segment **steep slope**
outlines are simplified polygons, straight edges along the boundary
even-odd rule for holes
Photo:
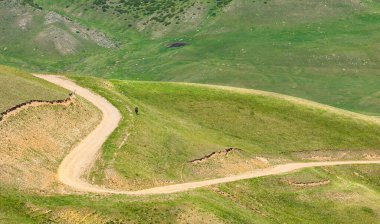
[[[1,60],[5,57],[5,61],[9,63],[15,63],[23,65],[27,63],[30,65],[35,64],[44,64],[47,68],[51,64],[61,60],[62,57],[69,61],[77,61],[82,57],[88,53],[94,53],[104,49],[116,48],[117,44],[109,37],[104,33],[93,28],[85,26],[57,13],[43,10],[37,5],[32,4],[33,1],[28,1],[7,0],[5,1],[0,1],[0,21],[1,19],[0,29],[3,34],[0,38]],[[29,2],[29,4],[24,3]]]
[[[29,74],[25,72],[13,68],[0,65],[0,82],[1,86],[0,95],[1,100],[0,103],[0,112],[2,112],[9,108],[21,103],[31,100],[51,100],[62,99],[67,98],[68,92],[63,89],[44,81],[36,79]]]
[[[302,100],[289,98],[274,94],[246,90],[185,84],[106,80],[78,77],[74,77],[80,84],[86,86],[103,95],[119,109],[123,115],[123,119],[118,129],[104,146],[103,157],[95,167],[92,177],[95,182],[112,188],[129,189],[140,189],[150,187],[225,176],[292,161],[326,160],[375,159],[379,157],[378,140],[379,124],[369,117],[306,102],[299,104]],[[139,115],[133,116],[131,110],[136,104],[140,109]],[[191,162],[200,158],[207,158],[200,162]]]
[[[50,104],[41,106],[26,107],[0,121],[0,186],[9,186],[24,190],[39,192],[50,192],[65,189],[59,183],[56,178],[56,170],[62,159],[71,149],[74,145],[91,131],[97,124],[101,117],[99,111],[90,104],[80,98],[76,98],[68,103],[59,105]],[[2,111],[21,103],[31,100],[59,100],[64,99],[68,96],[68,91],[36,78],[24,72],[14,69],[6,67],[0,67],[0,85],[1,107]]]

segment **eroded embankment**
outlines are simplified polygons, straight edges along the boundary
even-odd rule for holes
[[[1,185],[26,191],[41,194],[48,194],[60,192],[66,192],[67,187],[58,182],[56,172],[62,160],[78,142],[84,138],[97,126],[101,119],[101,113],[93,105],[82,99],[66,99],[65,95],[62,99],[51,103],[44,102],[36,104],[34,102],[32,107],[25,108],[25,106],[19,111],[0,122],[0,175]]]
[[[227,156],[230,152],[235,151],[240,151],[240,149],[231,147],[232,148],[228,148],[221,151],[216,151],[209,154],[203,157],[196,159],[188,161],[190,163],[197,163],[204,162],[214,157],[219,156]]]
[[[330,183],[330,180],[326,180],[311,182],[298,182],[289,180],[285,182],[287,183],[287,184],[298,187],[310,187],[321,186],[326,185]]]
[[[30,107],[34,107],[48,105],[67,105],[71,103],[75,98],[75,97],[74,93],[70,93],[68,97],[66,99],[58,100],[44,101],[46,100],[32,100],[19,104],[0,113],[0,121],[1,121],[12,115],[14,115],[18,113],[22,110],[26,109]]]

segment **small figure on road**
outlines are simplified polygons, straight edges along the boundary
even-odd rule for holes
[[[138,115],[139,109],[136,105],[135,110],[136,115]]]

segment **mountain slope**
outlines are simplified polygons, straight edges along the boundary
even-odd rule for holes
[[[133,1],[91,1],[87,0],[58,2],[46,0],[33,1],[43,10],[35,9],[30,6],[16,6],[17,10],[27,10],[25,15],[13,17],[12,9],[1,7],[3,21],[11,21],[1,24],[5,34],[0,39],[0,62],[9,64],[27,65],[37,70],[58,72],[62,71],[122,79],[178,81],[220,84],[267,90],[305,98],[342,108],[369,114],[377,114],[380,108],[378,100],[379,90],[377,84],[380,80],[377,72],[379,65],[377,38],[379,34],[378,14],[380,6],[376,1],[362,1],[314,0],[305,2],[276,0],[258,1],[234,0],[218,6],[212,1],[190,1],[186,3],[179,1],[154,1],[135,6]],[[84,38],[88,29],[102,33],[116,44],[117,48],[104,48],[98,45],[90,38]],[[44,24],[44,16],[50,13],[73,21],[71,25],[61,21],[48,26]],[[32,30],[22,31],[17,20],[28,21],[28,12],[34,15]],[[188,45],[173,49],[166,46],[177,41]],[[157,17],[160,22],[154,20],[144,25],[144,21],[152,16]],[[172,21],[168,26],[162,24]],[[84,29],[76,29],[78,25]],[[171,9],[165,11],[165,6]]]

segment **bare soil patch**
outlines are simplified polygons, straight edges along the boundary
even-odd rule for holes
[[[324,161],[345,160],[360,160],[358,159],[367,160],[376,160],[380,159],[380,152],[375,150],[371,150],[367,149],[369,150],[319,150],[311,151],[295,152],[291,154],[294,158],[309,161]]]
[[[38,45],[39,46],[45,49],[49,49],[53,46],[56,51],[60,54],[64,56],[75,54],[80,49],[83,47],[79,40],[72,34],[69,32],[61,28],[52,25],[47,28],[41,32],[36,36],[35,40]]]
[[[33,106],[24,108],[6,119],[0,122],[0,177],[2,184],[18,188],[18,189],[40,193],[48,193],[65,191],[65,187],[58,182],[56,176],[56,171],[63,157],[71,150],[74,145],[88,134],[98,123],[101,117],[100,113],[91,105],[81,100],[76,99],[69,104],[59,105],[49,104],[37,107]]]
[[[203,157],[197,159],[191,160],[190,159],[189,163],[195,163],[193,164],[205,162],[210,159],[215,157],[222,156],[227,157],[230,152],[235,151],[240,151],[240,149],[230,147],[232,148],[228,148],[221,151],[215,152],[213,152]]]
[[[49,101],[41,100],[32,100],[19,104],[8,109],[3,112],[0,113],[0,121],[4,120],[5,119],[10,116],[15,115],[21,111],[28,108],[33,107],[43,106],[50,105],[56,105],[67,106],[74,102],[75,98],[75,94],[70,93],[69,95],[70,96],[65,99],[61,100],[53,100]]]
[[[116,43],[115,43],[104,33],[94,29],[86,27],[78,23],[67,17],[61,15],[55,12],[50,12],[46,14],[45,19],[45,25],[55,24],[56,23],[60,23],[60,22],[66,25],[69,30],[73,33],[75,33],[81,37],[87,40],[93,41],[95,43],[99,46],[105,48],[117,48]]]
[[[288,179],[287,184],[298,187],[314,187],[318,186],[327,185],[330,183],[330,180],[325,180],[314,182],[297,182],[289,180]]]

